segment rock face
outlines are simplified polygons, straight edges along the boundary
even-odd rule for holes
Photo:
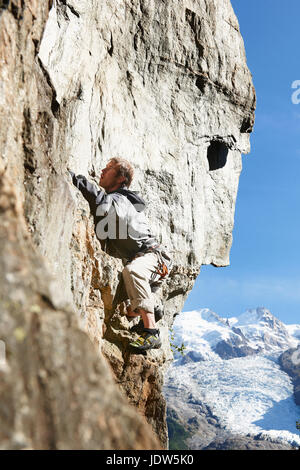
[[[164,370],[171,359],[168,330],[192,286],[202,264],[228,265],[232,237],[235,202],[241,165],[241,153],[249,152],[249,137],[254,121],[255,95],[236,18],[229,1],[182,1],[134,0],[130,3],[108,0],[61,0],[40,2],[36,0],[0,0],[1,125],[0,134],[0,228],[1,297],[0,338],[6,346],[6,363],[1,369],[0,448],[37,448],[130,449],[167,447],[165,403],[161,393]],[[104,254],[95,236],[87,204],[71,183],[66,168],[98,181],[99,171],[114,154],[130,159],[136,170],[133,189],[141,191],[148,204],[148,216],[158,239],[172,249],[174,268],[160,295],[166,313],[160,324],[164,343],[160,350],[141,355],[129,354],[130,324],[122,314],[124,305],[113,303],[122,266],[121,261]]]
[[[217,440],[212,443],[207,447],[202,450],[293,450],[292,446],[287,445],[278,443],[279,442],[267,441],[262,438],[258,437],[246,436],[248,437],[235,436],[237,437],[232,437],[222,440]]]
[[[79,328],[77,316],[66,302],[66,287],[70,282],[70,262],[69,245],[76,242],[76,236],[71,243],[74,203],[70,191],[59,170],[64,163],[63,155],[55,153],[55,143],[59,127],[54,114],[53,92],[37,59],[37,51],[48,13],[48,2],[27,1],[25,7],[23,2],[1,2],[1,97],[0,224],[0,337],[5,346],[6,360],[0,362],[0,449],[129,449],[160,448],[160,444],[143,418],[139,417],[116,386],[105,360],[97,352],[88,335]],[[61,262],[55,274],[54,263],[60,258]],[[65,273],[66,285],[61,281]],[[84,221],[80,226],[84,233]],[[36,220],[35,226],[30,220]]]
[[[297,348],[293,348],[286,351],[280,356],[280,363],[281,367],[284,371],[290,375],[293,381],[295,401],[297,405],[300,405],[300,346]]]

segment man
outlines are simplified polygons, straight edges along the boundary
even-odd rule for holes
[[[156,327],[154,311],[154,301],[152,292],[154,285],[159,286],[164,278],[168,275],[172,263],[170,257],[164,248],[159,244],[151,233],[144,213],[145,203],[137,193],[128,189],[132,182],[134,171],[129,162],[124,159],[115,157],[111,159],[101,173],[99,184],[105,191],[99,190],[82,175],[75,176],[73,172],[69,171],[72,177],[73,184],[78,188],[89,203],[90,209],[94,217],[96,235],[99,240],[104,251],[122,259],[126,264],[122,272],[123,279],[130,302],[127,308],[127,317],[142,316],[143,328],[140,338],[129,344],[138,350],[146,350],[160,347],[161,343],[159,331]]]

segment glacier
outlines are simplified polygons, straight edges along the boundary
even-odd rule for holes
[[[296,428],[296,422],[300,417],[300,407],[296,405],[293,396],[293,384],[289,376],[279,368],[278,358],[283,351],[292,347],[297,347],[299,340],[298,334],[299,324],[289,328],[273,316],[267,309],[259,308],[247,311],[239,317],[224,319],[208,309],[182,313],[176,318],[173,329],[176,343],[180,346],[183,342],[186,348],[184,358],[179,354],[174,354],[174,363],[166,375],[165,388],[169,387],[177,401],[186,401],[185,406],[197,414],[197,407],[190,404],[202,404],[208,407],[218,419],[220,425],[234,434],[245,435],[259,435],[265,439],[269,439],[295,446],[300,446],[300,435]],[[239,357],[224,359],[214,351],[219,341],[230,341],[238,326],[239,330],[238,334],[258,353]],[[292,335],[296,332],[297,336]]]

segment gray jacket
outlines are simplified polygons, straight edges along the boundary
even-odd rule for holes
[[[103,250],[112,255],[127,260],[131,260],[138,254],[152,247],[160,246],[151,232],[144,211],[145,207],[145,203],[141,197],[135,192],[123,187],[110,193],[100,190],[88,181],[85,176],[81,175],[76,176],[73,172],[69,171],[72,177],[73,184],[79,189],[89,204],[91,212],[94,218],[96,236],[100,242]]]

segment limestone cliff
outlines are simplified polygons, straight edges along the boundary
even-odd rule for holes
[[[104,0],[47,0],[0,0],[0,77],[1,81],[0,178],[0,276],[1,296],[0,339],[6,343],[6,362],[0,372],[0,448],[101,449],[153,449],[167,446],[165,405],[161,392],[164,369],[172,358],[167,335],[175,314],[179,313],[202,264],[228,265],[231,245],[235,203],[241,166],[241,153],[249,153],[249,136],[254,123],[255,94],[237,21],[229,0]],[[164,342],[163,348],[143,355],[130,354],[127,346],[132,334],[121,303],[113,303],[122,266],[121,261],[104,254],[95,236],[87,204],[71,183],[67,168],[98,182],[99,172],[108,159],[116,154],[132,161],[136,171],[133,189],[141,191],[148,204],[147,215],[158,238],[173,251],[174,267],[159,296],[166,313],[160,325]]]

